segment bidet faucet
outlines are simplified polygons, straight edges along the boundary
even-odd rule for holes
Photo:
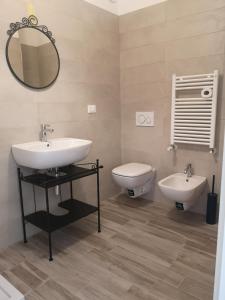
[[[49,127],[52,127],[48,124],[41,124],[40,139],[42,142],[47,142],[47,135],[48,131],[49,133],[53,133],[54,131],[55,130]]]
[[[193,173],[192,164],[190,163],[188,164],[187,165],[187,166],[184,171],[184,173],[185,175],[186,173],[187,177],[192,177]]]

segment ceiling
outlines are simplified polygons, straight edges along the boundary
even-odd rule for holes
[[[145,7],[157,4],[163,2],[168,1],[166,0],[84,0],[92,4],[102,8],[113,13],[118,15],[122,15]]]

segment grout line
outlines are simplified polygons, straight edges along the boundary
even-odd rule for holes
[[[223,5],[221,6],[216,8],[208,9],[201,11],[193,13],[188,14],[183,16],[171,19],[168,19],[167,15],[168,9],[168,7],[166,7],[166,22],[172,22],[176,20],[181,20],[179,19],[187,18],[193,16],[204,14],[211,12],[212,12],[223,9],[225,8],[225,5]],[[168,3],[167,4],[168,6]]]
[[[149,63],[144,64],[140,64],[136,66],[132,66],[123,68],[120,69],[120,71],[133,69],[135,68],[147,66],[158,64],[164,64],[166,65],[171,62],[184,61],[195,59],[205,58],[212,57],[219,57],[217,56],[223,57],[224,60],[224,54],[222,53],[218,54],[213,54],[201,56],[195,56],[184,58],[179,59],[165,60],[154,63],[147,64]]]
[[[164,44],[161,46],[165,46],[165,49],[170,43],[183,40],[193,39],[198,37],[203,36],[213,35],[219,33],[224,33],[225,35],[225,27],[224,25],[224,29],[211,32],[188,36],[186,37],[177,38],[154,43],[155,44],[147,44],[139,46],[127,48],[125,49],[120,49],[120,53],[123,52],[127,52],[132,50],[141,48],[145,48],[149,46],[160,46],[160,44]]]
[[[159,25],[165,23],[165,24],[175,22],[178,20],[181,20],[187,18],[187,19],[192,17],[193,16],[202,15],[210,12],[214,13],[212,12],[218,11],[225,8],[225,5],[222,6],[217,8],[209,9],[193,13],[192,13],[178,17],[170,19],[169,20],[167,16],[168,14],[168,9],[169,8],[165,7],[165,20],[162,22],[155,23],[151,25],[129,30],[127,31],[121,32],[120,29],[121,26],[119,21],[119,34],[122,35],[130,32],[142,30],[142,29]],[[119,16],[119,19],[123,17],[124,16]],[[166,7],[168,4],[167,2]]]

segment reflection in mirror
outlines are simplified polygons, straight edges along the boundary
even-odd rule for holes
[[[42,31],[33,26],[31,27],[26,27],[20,28],[11,35],[7,44],[6,53],[8,63],[10,68],[15,77],[25,84],[30,87],[39,89],[47,87],[55,81],[57,77],[59,70],[59,58],[57,50],[52,40]]]

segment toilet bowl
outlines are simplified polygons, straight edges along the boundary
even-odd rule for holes
[[[140,196],[149,192],[152,186],[152,182],[155,174],[155,169],[150,166],[150,165],[139,163],[127,163],[129,164],[122,165],[112,170],[112,175],[115,182],[121,187],[125,189],[128,193],[129,197],[134,198],[136,198]]]

